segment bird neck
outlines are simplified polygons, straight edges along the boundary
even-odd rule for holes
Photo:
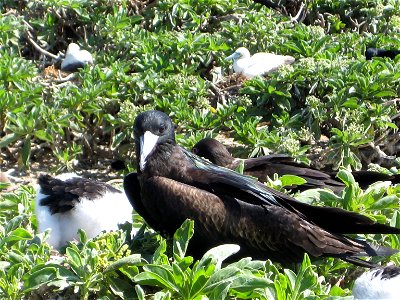
[[[236,60],[235,59],[233,66],[234,71],[237,72],[241,72],[247,68],[249,64],[249,59],[244,58],[240,58]]]
[[[138,169],[138,174],[142,177],[150,177],[155,176],[168,177],[174,180],[175,175],[179,174],[182,167],[187,163],[187,159],[181,150],[180,147],[171,141],[167,141],[156,145],[152,153],[148,156],[147,160],[146,165],[143,171]]]
[[[216,154],[212,162],[217,165],[221,166],[225,166],[224,167],[233,163],[234,159],[235,158],[231,156],[230,153],[216,153]]]

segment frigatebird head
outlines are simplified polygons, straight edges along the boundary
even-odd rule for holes
[[[193,153],[199,156],[207,159],[211,162],[220,166],[225,166],[231,163],[234,159],[225,146],[221,143],[215,139],[211,138],[204,138],[195,144],[192,150]]]
[[[136,148],[138,160],[138,166],[142,172],[145,168],[148,157],[151,155],[158,144],[167,143],[175,144],[175,137],[174,126],[170,118],[163,112],[154,110],[150,110],[142,113],[137,116],[134,123],[134,132]]]

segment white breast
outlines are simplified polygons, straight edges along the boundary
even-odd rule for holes
[[[105,231],[118,230],[118,225],[127,222],[132,222],[132,215],[133,209],[124,192],[120,193],[108,191],[101,196],[93,199],[89,199],[84,197],[79,197],[79,202],[69,211],[51,214],[48,206],[44,206],[40,205],[41,200],[48,196],[43,194],[40,186],[38,186],[35,210],[38,222],[39,233],[49,229],[51,230],[48,241],[47,242],[55,248],[60,248],[68,241],[78,240],[78,230],[83,229],[89,238],[93,238],[101,232]],[[68,173],[57,177],[60,179],[65,180],[75,177],[80,177],[75,174]]]
[[[363,273],[360,277],[356,279],[353,289],[353,295],[355,299],[362,300],[396,300],[400,299],[400,267],[388,266],[388,267],[369,270],[368,272]]]

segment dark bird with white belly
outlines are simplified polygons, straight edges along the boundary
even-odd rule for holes
[[[118,224],[122,224],[126,222],[132,222],[132,208],[124,192],[117,189],[108,184],[102,182],[81,177],[73,173],[66,173],[54,177],[47,174],[40,175],[38,180],[36,204],[35,210],[38,222],[39,232],[51,229],[47,242],[55,248],[59,248],[65,245],[69,241],[78,240],[78,230],[83,229],[89,238],[93,238],[101,232],[118,229]]]

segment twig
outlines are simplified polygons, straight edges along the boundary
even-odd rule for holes
[[[72,84],[71,81],[67,81],[56,85],[51,86],[54,88],[62,88],[71,84]]]
[[[400,98],[396,98],[392,99],[382,103],[383,106],[388,106],[393,104],[397,104],[397,102],[400,102]]]
[[[302,2],[300,7],[296,15],[292,18],[291,17],[291,22],[295,23],[299,23],[299,21],[303,12],[304,8],[305,8],[305,4]]]
[[[22,18],[22,22],[27,26],[29,30],[34,30],[34,29],[28,22],[23,19]]]
[[[7,12],[0,15],[4,17],[6,16],[13,15],[15,15],[16,14],[14,10],[10,10]]]
[[[30,42],[34,47],[34,48],[44,55],[50,57],[54,59],[59,60],[61,59],[61,55],[55,55],[45,50],[38,45],[30,36],[31,34],[30,35],[29,31],[26,31],[27,36],[26,37],[29,43]]]
[[[58,11],[53,8],[49,9],[61,20],[63,20],[68,19],[66,17],[64,18],[60,15]]]
[[[400,117],[400,113],[398,113],[396,114],[392,116],[391,117],[392,122],[394,120],[395,120]]]
[[[318,85],[318,81],[316,81],[311,87],[309,91],[309,94],[313,94]]]
[[[242,87],[242,84],[237,84],[239,85],[234,85],[227,87],[223,89],[220,90],[222,91],[227,91],[233,89]]]
[[[112,179],[107,181],[106,183],[111,185],[114,184],[121,184],[123,183],[123,179],[121,178],[115,178],[117,179]]]
[[[59,78],[61,78],[55,81],[58,83],[63,83],[69,81],[70,81],[76,78],[76,73],[72,73],[65,77],[62,77],[60,70],[59,72]]]
[[[220,100],[221,98],[221,103],[224,105],[226,105],[226,99],[222,92],[221,94],[221,89],[218,88],[215,84],[211,82],[210,84],[210,88],[214,93],[215,91],[215,96],[217,96],[217,101],[219,97]]]

